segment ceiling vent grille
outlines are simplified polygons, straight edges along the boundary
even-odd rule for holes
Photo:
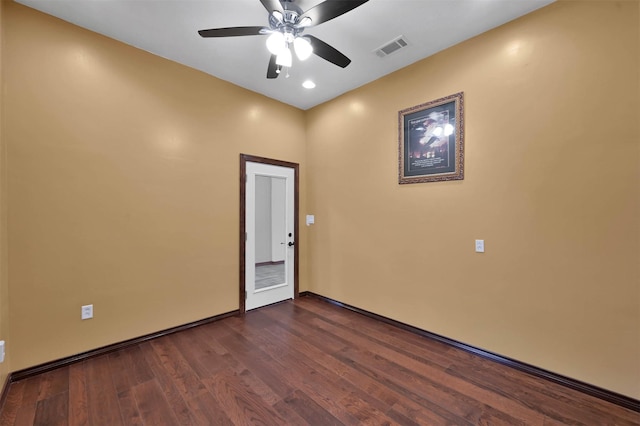
[[[374,52],[377,56],[382,58],[387,56],[399,50],[408,46],[408,42],[404,36],[400,36],[395,39],[378,48]]]

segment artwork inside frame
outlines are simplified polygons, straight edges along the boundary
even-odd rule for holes
[[[417,183],[456,180],[464,180],[464,132],[463,91],[436,100],[399,111],[399,184]]]

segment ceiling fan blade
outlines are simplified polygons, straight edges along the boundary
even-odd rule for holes
[[[344,68],[350,64],[351,60],[336,49],[319,39],[311,35],[306,34],[305,37],[308,38],[313,48],[313,53],[322,58],[340,67]]]
[[[262,4],[268,12],[270,14],[275,10],[282,12],[283,12],[283,8],[282,5],[279,0],[260,0]]]
[[[278,77],[279,76],[278,69],[278,64],[277,66],[276,61],[277,55],[272,54],[269,61],[267,73],[267,78],[270,79],[274,79]]]
[[[325,1],[306,11],[300,17],[300,21],[306,17],[308,17],[312,19],[311,27],[330,20],[350,11],[367,2],[369,0],[325,0]]]
[[[225,37],[244,36],[261,35],[265,29],[265,27],[251,26],[245,27],[238,27],[222,28],[210,29],[202,30],[198,31],[201,37],[207,38],[210,37]]]

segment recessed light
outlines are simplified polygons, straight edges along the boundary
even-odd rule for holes
[[[313,81],[309,80],[307,80],[303,82],[302,86],[307,89],[312,89],[316,87],[316,85]]]

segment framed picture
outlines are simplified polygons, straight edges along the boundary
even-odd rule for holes
[[[455,180],[462,180],[464,176],[464,145],[463,92],[455,94],[426,103],[399,111],[399,183],[403,184]]]

